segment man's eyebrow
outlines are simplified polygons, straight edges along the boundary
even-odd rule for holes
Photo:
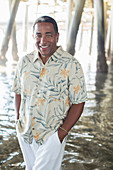
[[[44,34],[54,34],[51,32],[47,32]],[[42,34],[40,32],[36,32],[36,34]]]
[[[36,32],[36,34],[42,34],[40,32]]]
[[[51,32],[46,32],[46,34],[54,34]]]

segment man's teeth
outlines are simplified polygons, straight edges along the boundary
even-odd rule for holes
[[[49,46],[40,46],[43,48],[47,48]]]

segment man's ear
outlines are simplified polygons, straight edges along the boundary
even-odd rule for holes
[[[58,42],[59,38],[59,33],[57,33],[56,38],[56,44]]]

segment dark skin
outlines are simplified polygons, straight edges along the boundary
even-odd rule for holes
[[[56,51],[58,47],[57,48],[57,44],[59,37],[59,33],[56,34],[53,25],[51,23],[47,23],[43,22],[41,23],[37,23],[35,26],[34,34],[33,35],[35,42],[35,44],[37,48],[40,55],[40,57],[44,65],[47,61],[48,61],[49,57]],[[72,106],[70,108],[66,118],[65,119],[61,127],[65,129],[68,132],[75,124],[81,115],[83,111],[84,106],[85,102],[77,104],[72,104]],[[15,106],[17,117],[18,120],[19,118],[19,113],[21,102],[21,95],[17,94],[15,94]],[[58,131],[58,135],[61,142],[61,144],[64,138],[67,134],[64,130],[60,129]]]
[[[15,94],[15,109],[17,117],[18,120],[19,118],[19,113],[21,102],[21,95],[17,94]]]
[[[70,130],[75,124],[81,115],[83,111],[84,105],[86,103],[80,103],[78,104],[72,104],[72,106],[71,106],[66,118],[61,127],[65,129],[65,130],[69,132]],[[61,142],[62,142],[64,138],[67,134],[64,130],[60,129],[58,131],[58,135]]]
[[[59,37],[59,33],[56,34],[55,30],[54,29],[53,24],[51,23],[41,22],[43,23],[38,23],[35,25],[35,29],[34,32],[33,37],[35,41],[35,45],[38,50],[38,51],[40,55],[41,61],[42,59],[43,64],[45,64],[51,55],[56,51],[58,47],[57,48],[57,44]]]

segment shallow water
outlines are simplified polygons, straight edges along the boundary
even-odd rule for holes
[[[68,137],[68,140],[66,145],[64,157],[62,165],[63,170],[113,170],[113,72],[107,74],[100,74],[96,75],[95,71],[93,71],[87,67],[88,68],[85,72],[88,96],[88,101],[86,102],[84,111],[81,118],[71,131]],[[15,123],[15,119],[14,104],[13,102],[14,98],[14,94],[10,92],[14,76],[14,72],[15,66],[0,67],[0,88],[1,86],[0,95],[0,169],[2,170],[6,169],[10,170],[25,169],[23,160],[21,152],[16,138]]]

